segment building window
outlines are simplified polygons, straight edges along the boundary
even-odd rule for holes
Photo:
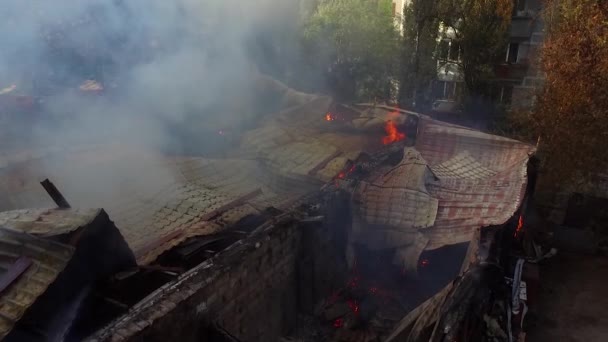
[[[456,86],[455,82],[446,82],[446,84],[444,96],[443,98],[445,99],[452,100],[455,98],[455,91]]]
[[[435,81],[434,84],[433,94],[433,98],[439,100],[457,100],[461,96],[463,88],[461,83],[457,82],[447,81]]]
[[[447,60],[449,55],[450,49],[450,44],[449,40],[444,39],[439,42],[437,54],[437,58],[440,60]]]
[[[461,61],[461,48],[459,42],[449,39],[444,39],[439,42],[437,49],[437,56],[436,54],[438,60]]]
[[[518,16],[525,12],[526,8],[526,0],[514,0],[513,12],[513,16]]]
[[[508,47],[507,55],[506,58],[506,62],[512,64],[517,63],[518,59],[519,45],[518,43],[510,43]]]
[[[511,105],[513,95],[513,91],[514,87],[512,86],[503,86],[501,89],[500,99],[500,103],[504,104],[505,105]]]
[[[452,41],[450,43],[448,60],[455,61],[460,61],[461,59],[461,52],[460,45],[458,42]]]
[[[433,97],[435,99],[444,99],[444,95],[445,91],[446,83],[445,81],[436,81],[434,82]]]

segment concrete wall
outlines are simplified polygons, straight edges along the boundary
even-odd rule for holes
[[[327,260],[336,260],[331,242],[320,227],[298,226],[295,222],[287,220],[256,233],[182,276],[180,280],[165,286],[131,309],[130,313],[114,322],[111,326],[96,334],[91,339],[101,341],[121,341],[125,340],[142,341],[197,341],[209,339],[210,326],[215,322],[242,341],[275,341],[295,328],[298,311],[310,312],[317,301],[327,296],[332,289],[343,283],[333,270],[336,266]]]

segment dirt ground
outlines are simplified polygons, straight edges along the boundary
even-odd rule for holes
[[[554,258],[544,261],[540,268],[540,279],[541,285],[538,302],[534,311],[530,313],[527,341],[538,342],[550,341],[555,342],[596,342],[608,341],[608,258],[606,257],[559,252]]]

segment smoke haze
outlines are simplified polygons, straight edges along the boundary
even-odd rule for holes
[[[162,148],[172,144],[170,127],[193,118],[216,128],[234,123],[253,99],[252,84],[256,67],[252,63],[251,52],[255,47],[255,38],[261,33],[289,31],[286,25],[295,25],[297,1],[262,0],[254,1],[219,0],[132,0],[126,1],[96,0],[18,1],[3,1],[0,13],[0,89],[15,83],[18,93],[39,96],[45,118],[31,122],[29,137],[44,145],[50,142],[72,144],[78,141],[104,140],[111,136]],[[79,92],[78,88],[85,80],[94,80],[104,87],[105,95],[101,97]]]
[[[61,148],[102,144],[122,144],[175,154],[212,149],[225,139],[223,131],[237,128],[266,108],[254,86],[259,68],[268,73],[281,73],[285,70],[272,70],[275,64],[270,57],[279,48],[272,44],[271,37],[278,37],[289,42],[289,34],[297,30],[299,0],[266,0],[248,1],[226,0],[35,0],[4,0],[0,6],[0,89],[16,84],[15,94],[35,97],[39,108],[34,115],[10,115],[9,127],[4,128],[0,114],[0,149],[47,148],[51,146]],[[148,174],[151,182],[171,178],[171,173],[158,162],[151,162],[148,157],[145,162],[129,160],[129,167],[66,167],[63,160],[53,160],[37,166],[36,175],[20,174],[23,183],[40,181],[34,177],[51,177],[74,205],[102,206],[116,196],[122,183]],[[103,95],[78,90],[86,80],[92,80],[103,86]],[[149,185],[142,181],[141,189]]]

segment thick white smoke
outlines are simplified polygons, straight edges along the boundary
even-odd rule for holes
[[[15,83],[18,93],[38,96],[45,113],[43,120],[32,120],[29,135],[46,144],[49,140],[71,144],[85,140],[104,140],[110,136],[162,146],[172,142],[166,126],[190,120],[227,125],[244,113],[232,113],[231,103],[251,100],[252,65],[248,50],[257,34],[262,32],[287,30],[282,26],[297,23],[297,0],[268,0],[248,1],[226,0],[79,0],[31,1],[5,0],[0,5],[0,89]],[[77,88],[88,79],[101,83],[105,90],[106,96],[84,96]]]
[[[257,66],[252,62],[251,51],[256,51],[256,39],[266,34],[292,32],[298,23],[298,0],[265,0],[249,1],[227,0],[4,0],[0,4],[0,89],[16,84],[15,94],[35,97],[40,107],[36,114],[20,117],[14,113],[4,113],[10,120],[0,123],[0,151],[10,148],[25,149],[84,146],[110,143],[141,146],[159,152],[184,153],[184,145],[188,145],[188,151],[204,151],[217,145],[218,129],[237,127],[244,120],[249,120],[260,105],[254,85]],[[112,174],[95,167],[81,169],[66,167],[57,186],[79,190],[80,195],[65,193],[76,207],[79,201],[95,206],[96,193],[107,193],[110,199],[121,179],[133,179],[144,173],[167,176],[167,169],[153,169],[149,165],[162,163],[146,163],[141,167],[128,167],[122,175],[121,169],[112,168]],[[78,88],[87,80],[93,80],[105,88],[102,95],[82,91]],[[48,162],[46,167],[57,172],[58,161]],[[40,179],[22,179],[24,185]],[[37,176],[46,175],[43,164]],[[273,67],[272,63],[266,63],[265,68]]]

